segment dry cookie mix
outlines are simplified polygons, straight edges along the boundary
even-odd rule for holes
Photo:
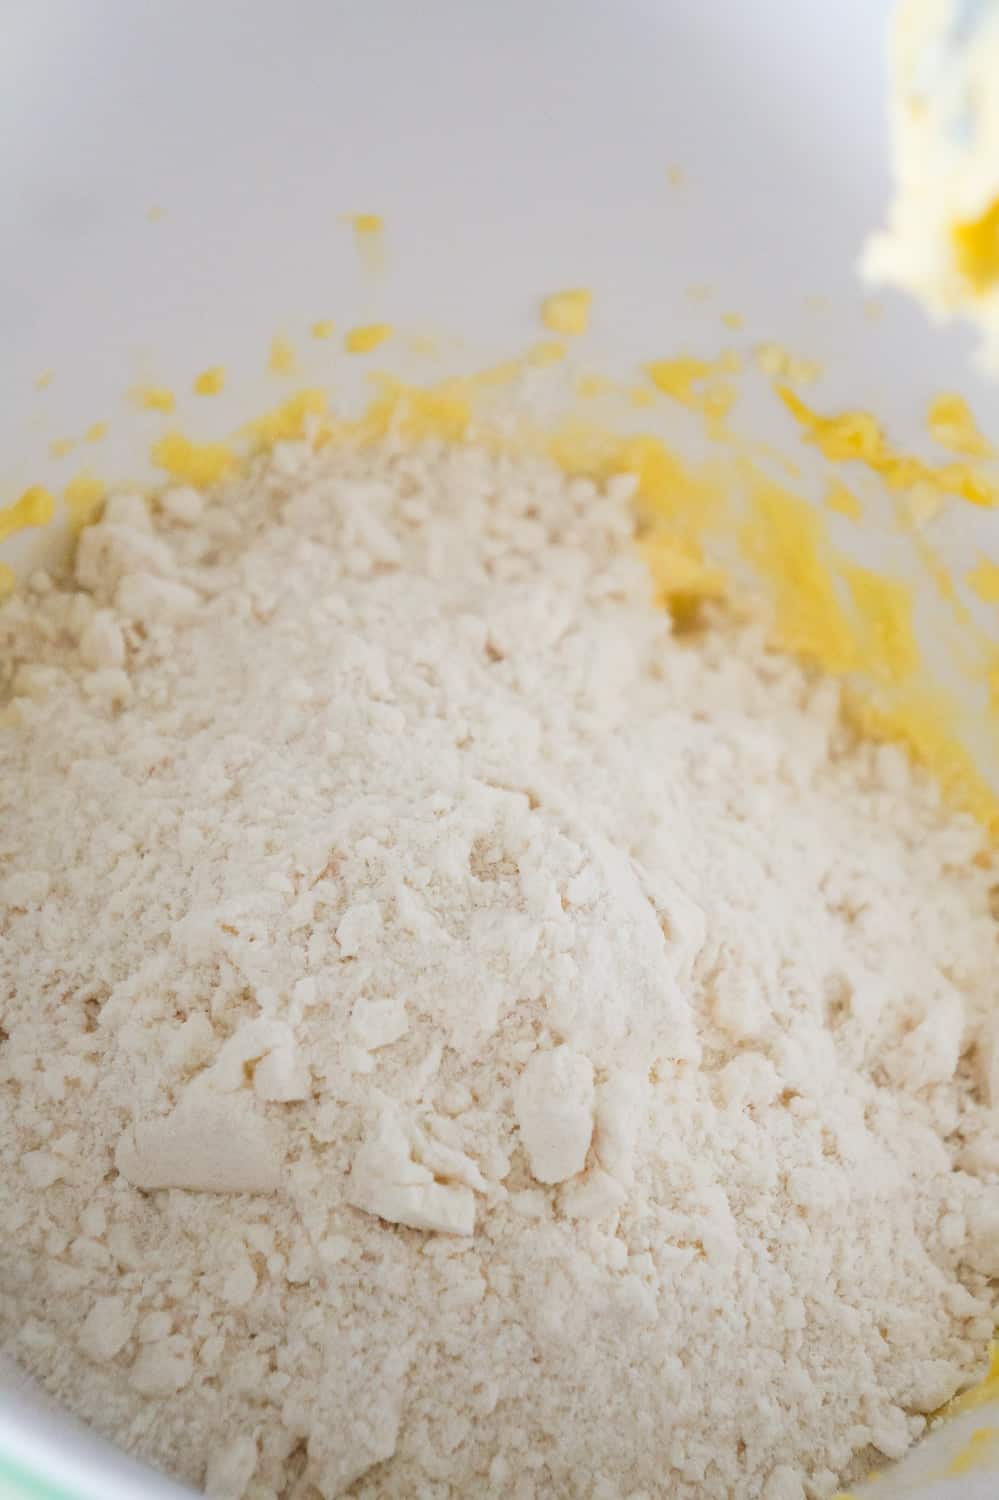
[[[0,613],[0,1329],[4,1349],[50,1393],[135,1454],[224,1500],[466,1496],[813,1500],[907,1450],[932,1412],[984,1369],[999,1272],[999,1041],[991,867],[980,835],[895,748],[859,742],[841,719],[837,686],[769,650],[762,631],[720,611],[699,630],[675,634],[634,547],[628,476],[599,489],[533,460],[389,444],[363,449],[286,445],[212,498],[177,488],[154,504],[123,494],[82,534],[71,573],[36,579]]]

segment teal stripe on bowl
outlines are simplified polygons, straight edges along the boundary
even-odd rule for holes
[[[54,1485],[0,1455],[0,1500],[79,1500],[78,1495],[60,1486]]]

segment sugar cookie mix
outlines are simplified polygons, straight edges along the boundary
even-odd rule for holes
[[[942,805],[936,787],[895,748],[859,741],[841,716],[837,685],[769,649],[762,629],[720,609],[682,633],[653,603],[623,474],[601,490],[533,459],[389,442],[366,448],[285,444],[215,494],[116,495],[62,577],[39,576],[0,613],[0,1333],[3,1347],[45,1390],[135,1454],[224,1500],[466,1496],[814,1500],[904,1452],[941,1404],[982,1373],[992,1330],[999,1259],[999,1048],[994,870],[977,826]]]

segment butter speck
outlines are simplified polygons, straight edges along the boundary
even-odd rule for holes
[[[173,392],[170,388],[160,385],[146,385],[135,388],[132,394],[133,399],[142,409],[164,413],[172,413],[175,408],[175,397]]]
[[[41,486],[35,485],[25,490],[14,504],[0,510],[0,541],[27,528],[46,526],[53,516],[55,507],[54,498],[48,490]]]
[[[311,326],[311,333],[314,338],[318,340],[325,340],[331,337],[335,329],[335,325],[333,321],[328,319],[322,319],[314,322]]]
[[[855,494],[839,481],[832,481],[826,493],[825,503],[828,508],[855,521],[861,521],[863,513],[861,503]]]
[[[658,390],[685,405],[696,405],[695,385],[710,377],[715,367],[709,362],[693,356],[681,355],[671,359],[655,361],[646,367],[646,372],[652,382]]]
[[[391,324],[379,323],[358,326],[348,331],[345,337],[344,345],[347,352],[353,354],[362,354],[374,350],[390,338],[393,330]]]
[[[234,464],[234,454],[226,444],[207,442],[203,443],[195,442],[178,432],[169,432],[152,445],[151,453],[152,463],[177,479],[198,489],[207,487],[219,481]]]
[[[370,274],[382,271],[384,259],[384,222],[381,215],[374,213],[361,213],[348,216],[353,227],[356,246],[362,263]]]
[[[296,366],[296,360],[294,348],[290,342],[284,335],[278,334],[272,339],[268,363],[270,373],[283,376],[294,374]]]
[[[585,332],[588,326],[592,294],[587,289],[572,289],[553,294],[543,301],[541,316],[545,326],[558,334],[567,335],[579,335]]]
[[[34,381],[34,388],[40,392],[48,389],[51,385],[55,377],[54,370],[48,369],[39,374]]]
[[[225,369],[221,366],[214,366],[204,370],[194,379],[193,388],[196,395],[203,396],[212,396],[219,393],[225,386]]]

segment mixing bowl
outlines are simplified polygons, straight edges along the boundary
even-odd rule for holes
[[[64,550],[71,525],[99,502],[102,482],[162,479],[150,452],[168,431],[213,441],[302,388],[329,387],[342,408],[363,404],[373,368],[422,384],[494,365],[563,342],[575,398],[602,424],[624,420],[663,435],[684,459],[699,465],[734,441],[818,512],[830,482],[830,452],[772,386],[785,378],[809,412],[875,411],[896,451],[933,467],[924,416],[940,391],[961,391],[997,439],[995,394],[971,368],[969,336],[933,328],[902,298],[872,304],[853,270],[865,235],[882,217],[889,190],[883,38],[888,7],[859,0],[818,7],[782,0],[627,0],[508,0],[502,4],[243,0],[138,7],[130,0],[53,0],[7,13],[1,64],[3,246],[0,505],[42,486],[56,501],[53,524],[8,530],[0,555],[18,578]],[[124,1458],[27,1391],[10,1370],[0,1399],[0,1494],[63,1500],[156,1500],[181,1490]],[[972,1435],[999,1423],[996,1403],[945,1422],[877,1492],[981,1500],[996,1493],[999,1446]],[[870,510],[871,526],[829,516],[834,539],[869,564],[913,571],[926,635],[935,635],[925,529],[898,544],[892,473],[850,458],[849,482]],[[998,539],[989,505],[953,504],[932,538],[935,558],[959,583],[966,624],[948,616],[933,671],[946,675],[954,630],[967,628],[981,651],[994,609],[961,581]],[[953,699],[973,772],[956,794],[981,811],[989,800],[991,737],[973,681],[953,680]],[[681,355],[703,360],[739,389],[736,409],[713,415],[687,365],[664,368],[656,403],[633,397],[636,370]],[[567,287],[592,293],[587,332],[563,336],[540,320],[542,298]],[[375,352],[347,352],[345,331],[384,325],[393,332]],[[927,524],[941,506],[932,480],[920,487]]]

